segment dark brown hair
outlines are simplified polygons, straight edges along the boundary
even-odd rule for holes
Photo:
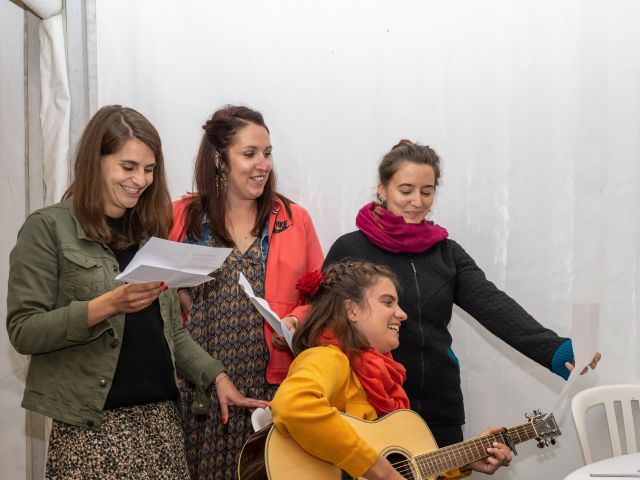
[[[151,236],[166,237],[171,223],[171,202],[166,181],[164,162],[160,137],[154,126],[141,114],[133,109],[118,105],[104,106],[91,118],[80,139],[77,149],[73,179],[62,199],[72,197],[75,214],[88,237],[95,241],[121,248],[135,244],[142,240]],[[107,223],[104,209],[103,182],[101,171],[101,161],[103,157],[119,152],[128,140],[133,138],[140,140],[154,153],[156,163],[153,175],[153,182],[144,190],[135,207],[126,210],[124,218],[125,234],[113,233]]]
[[[383,157],[378,168],[379,181],[385,187],[396,172],[403,161],[408,161],[420,165],[424,164],[429,165],[433,168],[435,175],[435,183],[434,187],[437,187],[441,172],[440,167],[440,159],[437,154],[431,147],[414,143],[409,140],[403,139],[397,144],[387,153]]]
[[[226,174],[229,170],[228,152],[237,133],[243,128],[250,124],[261,126],[269,132],[261,113],[243,106],[228,105],[215,112],[203,126],[204,132],[195,162],[194,183],[196,194],[187,208],[187,236],[194,241],[202,236],[202,220],[205,215],[208,220],[211,236],[221,245],[231,247],[234,243],[225,224],[226,208],[225,196],[227,190],[221,187],[222,183],[221,175]],[[252,231],[252,235],[259,235],[273,207],[273,203],[278,197],[282,200],[290,216],[290,200],[276,192],[276,177],[273,168],[269,175],[262,194],[256,201],[257,205],[256,222]]]
[[[385,277],[391,280],[398,291],[399,286],[395,275],[389,268],[366,261],[351,259],[345,259],[329,265],[324,272],[325,276],[318,292],[311,300],[311,310],[306,320],[296,332],[293,341],[293,350],[296,355],[304,350],[317,346],[319,337],[328,329],[334,332],[340,344],[340,348],[351,358],[358,352],[369,348],[369,344],[348,319],[346,300],[350,300],[361,306],[365,307],[367,290],[374,286],[381,277]]]

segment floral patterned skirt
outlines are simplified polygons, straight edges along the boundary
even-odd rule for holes
[[[104,411],[104,418],[100,431],[94,431],[60,422],[54,420],[49,445],[45,478],[49,480],[93,479],[100,480],[190,480],[184,449],[184,442],[178,409],[175,402],[165,401],[156,403]]]

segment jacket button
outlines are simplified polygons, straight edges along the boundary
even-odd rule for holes
[[[119,344],[119,340],[117,339],[113,339],[110,343],[111,348],[116,348]]]
[[[88,420],[86,423],[87,426],[89,427],[93,427],[95,424],[93,420]]]
[[[116,265],[112,265],[113,270],[114,272],[118,272],[118,267]]]
[[[102,387],[106,387],[107,383],[106,379],[102,378],[101,380],[100,378],[99,385]]]
[[[198,408],[203,408],[203,404],[202,403],[198,403]]]

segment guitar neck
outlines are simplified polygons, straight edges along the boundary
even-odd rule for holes
[[[428,478],[455,468],[461,467],[475,461],[489,456],[487,449],[495,442],[505,443],[502,433],[484,435],[459,443],[438,449],[424,454],[416,455],[413,459],[423,478]],[[536,433],[531,423],[526,423],[507,429],[508,434],[511,438],[514,444],[521,443],[536,437]]]

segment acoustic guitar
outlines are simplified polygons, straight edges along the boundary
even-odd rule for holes
[[[500,433],[482,435],[463,442],[442,448],[438,448],[428,427],[419,415],[410,410],[397,410],[375,421],[367,421],[342,413],[344,418],[364,440],[389,460],[404,478],[415,480],[435,480],[437,475],[489,456],[486,451],[495,441],[507,444],[516,454],[515,445],[536,438],[541,448],[549,444],[555,444],[555,437],[561,434],[553,415],[546,416],[538,411],[526,416],[529,422],[504,430]],[[246,442],[240,455],[238,470],[238,480],[287,480],[292,479],[315,480],[344,480],[353,478],[333,465],[308,454],[292,439],[281,434],[274,425],[270,425],[257,432]]]

